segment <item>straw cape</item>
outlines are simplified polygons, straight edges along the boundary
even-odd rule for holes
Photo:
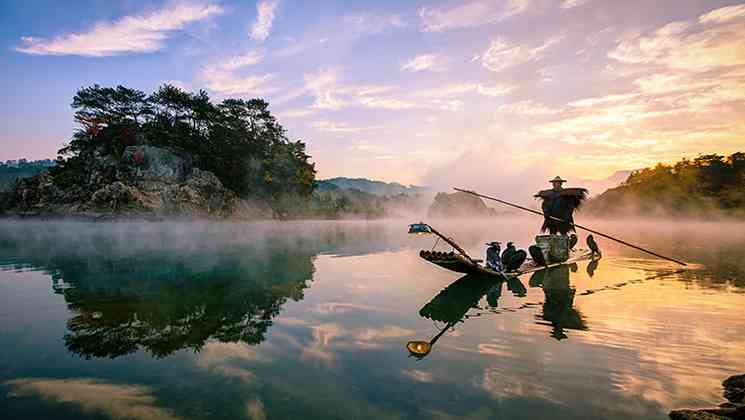
[[[564,188],[541,190],[533,196],[542,200],[542,210],[545,216],[551,216],[549,217],[544,217],[544,222],[541,228],[542,233],[548,231],[552,234],[560,234],[565,235],[576,230],[573,228],[573,213],[580,208],[582,204],[588,197],[589,191],[584,188]],[[567,182],[558,176],[548,182],[555,183],[562,183]],[[561,219],[563,222],[550,218],[550,217]]]

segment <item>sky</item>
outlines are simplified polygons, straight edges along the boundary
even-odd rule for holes
[[[194,91],[205,89],[216,102],[229,97],[266,99],[290,138],[304,140],[322,178],[337,176],[362,177],[440,187],[456,185],[518,192],[531,189],[558,174],[569,180],[605,178],[618,170],[634,169],[706,153],[726,154],[745,149],[745,2],[718,0],[619,1],[615,0],[367,1],[214,0],[194,1],[77,0],[71,3],[48,0],[6,0],[0,6],[0,56],[3,98],[0,104],[0,159],[53,157],[75,128],[70,103],[77,89],[90,85],[123,85],[149,92],[166,82]]]

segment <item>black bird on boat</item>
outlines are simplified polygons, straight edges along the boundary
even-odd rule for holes
[[[576,234],[571,234],[569,237],[569,249],[572,250],[578,242],[578,238]]]
[[[512,272],[517,270],[524,263],[527,258],[527,253],[523,250],[517,250],[512,242],[508,242],[505,250],[502,254],[501,259],[503,268],[507,272]]]
[[[512,256],[516,251],[516,249],[513,242],[508,242],[504,251],[502,252],[501,259],[503,267],[507,265],[508,262]]]
[[[542,266],[546,266],[547,264],[540,247],[536,245],[533,245],[528,248],[528,252],[529,252],[531,257],[536,264]]]
[[[602,256],[601,252],[595,240],[594,239],[593,235],[588,235],[586,241],[589,248],[592,251],[593,255]]]

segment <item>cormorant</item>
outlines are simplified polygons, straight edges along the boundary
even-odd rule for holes
[[[586,241],[589,248],[592,251],[593,255],[602,256],[601,252],[592,234],[590,234],[589,236],[588,234]]]
[[[536,245],[533,245],[528,248],[528,251],[531,256],[533,260],[537,265],[546,266],[547,264],[540,247]]]
[[[574,248],[578,241],[578,238],[576,234],[571,234],[569,237],[569,248],[570,250],[574,249]]]
[[[520,268],[520,267],[524,262],[527,258],[527,253],[523,250],[516,250],[509,255],[506,262],[504,264],[505,271],[510,272],[515,271]]]
[[[504,251],[502,252],[501,259],[503,266],[506,266],[510,258],[514,253],[516,250],[515,246],[514,246],[513,242],[508,242]]]

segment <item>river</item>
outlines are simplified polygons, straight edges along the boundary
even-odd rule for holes
[[[665,419],[670,408],[709,407],[722,402],[720,382],[731,374],[745,373],[745,224],[581,221],[692,263],[684,268],[598,238],[604,257],[504,283],[460,276],[419,259],[418,252],[436,245],[433,237],[407,235],[407,220],[366,222],[215,223],[211,222],[110,223],[2,221],[0,230],[0,418],[269,419],[463,418],[474,419]],[[540,222],[533,217],[504,220],[431,222],[481,258],[488,240],[514,241],[521,249],[529,246]],[[424,358],[411,357],[405,345],[412,340],[429,341],[445,329]]]

